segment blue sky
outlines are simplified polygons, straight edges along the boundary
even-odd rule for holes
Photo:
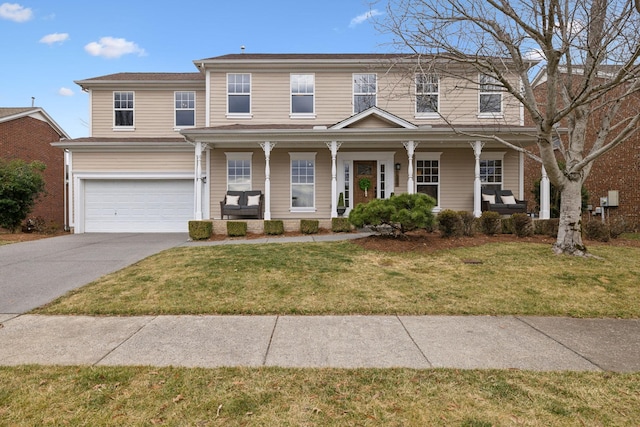
[[[369,0],[326,0],[313,2],[301,0],[246,0],[242,2],[194,0],[169,1],[113,0],[106,2],[89,2],[76,0],[4,1],[0,0],[0,38],[3,42],[0,72],[0,107],[29,107],[34,96],[36,106],[41,107],[73,138],[89,136],[88,119],[88,97],[73,81],[119,72],[196,72],[192,60],[239,52],[243,44],[248,53],[388,53],[387,38],[374,29],[371,17],[383,18],[384,4],[371,6]]]

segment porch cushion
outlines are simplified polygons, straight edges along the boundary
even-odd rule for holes
[[[515,204],[517,203],[514,196],[510,195],[502,195],[501,198],[503,203],[508,205],[509,204]]]
[[[484,201],[488,201],[491,204],[495,204],[495,198],[496,198],[495,194],[485,194],[483,192],[482,196],[482,200]]]
[[[247,200],[247,206],[258,206],[260,202],[260,195],[248,195]]]
[[[227,195],[226,198],[226,203],[224,204],[232,206],[235,205],[235,206],[239,205],[239,202],[240,196]]]

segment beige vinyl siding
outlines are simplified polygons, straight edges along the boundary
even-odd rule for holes
[[[85,172],[110,172],[114,171],[121,172],[125,171],[132,172],[184,172],[193,173],[194,169],[194,152],[188,152],[107,152],[74,152],[73,157],[73,169],[74,173]]]
[[[178,131],[174,129],[175,120],[174,95],[175,91],[194,91],[190,89],[177,88],[169,90],[163,89],[144,90],[122,89],[118,88],[114,90],[92,90],[92,99],[91,114],[92,122],[91,137],[112,137],[116,136],[129,137],[174,137],[179,135]],[[113,96],[114,91],[134,91],[134,130],[114,130],[114,119]],[[197,90],[196,95],[196,127],[204,127],[206,114],[206,98],[204,90]]]
[[[302,123],[330,125],[350,117],[353,113],[353,92],[352,79],[353,73],[372,72],[378,75],[377,107],[417,124],[440,124],[446,122],[440,118],[416,118],[414,76],[411,72],[389,72],[385,69],[348,69],[333,71],[294,68],[290,70],[264,72],[258,69],[246,69],[234,72],[251,73],[251,119],[226,118],[227,110],[226,73],[217,72],[211,74],[211,126],[225,125],[238,122],[249,124],[289,124]],[[477,74],[471,74],[469,80],[442,78],[440,82],[440,112],[450,121],[460,124],[490,124],[496,122],[500,123],[519,124],[520,118],[520,106],[513,98],[503,94],[503,109],[504,113],[502,118],[478,118],[479,91],[476,84]],[[290,77],[292,73],[315,74],[315,119],[290,118]]]
[[[315,212],[301,213],[290,213],[290,152],[302,152],[301,150],[289,149],[273,150],[270,158],[271,206],[271,213],[272,219],[300,218],[326,218],[330,217],[331,181],[331,158],[328,150],[304,150],[316,153],[315,176]],[[225,152],[243,152],[239,150],[213,150],[211,157],[211,206],[211,217],[218,220],[221,216],[220,205],[227,188],[227,158]],[[252,189],[265,191],[265,161],[264,152],[259,149],[253,152],[251,165],[252,169]]]

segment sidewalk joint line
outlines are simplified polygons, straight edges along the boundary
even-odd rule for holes
[[[271,333],[269,340],[269,342],[262,362],[262,366],[266,366],[267,359],[270,351],[273,339],[280,315],[276,315],[276,317]]]
[[[417,343],[402,321],[399,315],[396,314],[395,316],[405,331],[406,333],[427,363],[428,363],[429,367],[429,368],[433,368],[433,364],[432,363]]]
[[[519,316],[514,316],[514,318],[518,320],[539,333],[551,340],[557,343],[562,347],[566,349],[599,369],[604,372],[608,372],[608,370],[603,368],[597,363],[575,350],[570,347],[547,333],[531,324],[524,319]]]
[[[92,366],[96,366],[100,363],[110,355],[138,334],[141,330],[145,328],[151,323],[158,319],[158,316],[154,316],[147,322],[146,322],[134,331],[117,345],[103,356],[99,360],[92,364]]]

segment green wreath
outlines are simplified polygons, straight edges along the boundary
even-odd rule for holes
[[[371,181],[367,178],[361,178],[359,181],[359,188],[364,191],[366,192],[371,186]]]

